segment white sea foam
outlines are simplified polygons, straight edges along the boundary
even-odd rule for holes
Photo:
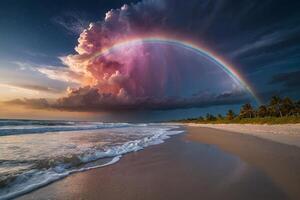
[[[11,125],[8,121],[7,124],[9,125],[4,125],[0,126],[0,136],[10,135],[23,134],[45,133],[49,132],[68,131],[90,130],[95,130],[105,128],[110,128],[125,127],[130,125],[127,123],[110,123],[90,122],[81,122],[73,123],[69,122],[64,124],[62,123],[57,123],[57,125],[53,124],[49,125],[44,123],[38,123],[40,124],[30,122],[30,124],[25,124],[23,123],[15,125]]]
[[[162,143],[172,135],[181,133],[177,126],[160,124],[114,124],[103,124],[95,123],[97,126],[102,125],[99,130],[56,132],[52,132],[32,135],[28,134],[24,134],[0,137],[0,151],[4,152],[0,160],[6,160],[2,165],[11,166],[13,168],[27,165],[28,169],[23,168],[18,175],[3,188],[0,188],[0,199],[10,199],[31,191],[74,173],[110,165],[116,163],[124,154],[141,150],[149,146]],[[109,162],[99,164],[98,160],[112,158]],[[0,164],[0,175],[1,175],[1,162]],[[22,153],[22,156],[17,156]]]
[[[85,167],[77,169],[66,171],[62,168],[60,171],[58,168],[45,171],[41,172],[33,171],[21,176],[16,179],[19,179],[15,181],[18,182],[6,192],[5,191],[3,192],[7,194],[2,195],[0,192],[0,199],[2,200],[11,199],[21,195],[32,191],[36,189],[49,184],[53,182],[63,178],[69,175],[77,172],[81,172],[89,170],[103,167],[111,165],[119,161],[121,157],[121,155],[115,157],[110,161],[104,164],[89,167]],[[28,176],[33,178],[29,179],[28,180]],[[58,172],[63,171],[60,173]],[[20,182],[20,184],[17,183]]]

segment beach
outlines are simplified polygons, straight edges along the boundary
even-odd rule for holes
[[[253,200],[300,200],[300,33],[300,1],[271,1],[247,0],[243,1],[201,0],[76,0],[70,1],[34,0],[4,1],[0,2],[0,91],[0,200]]]
[[[300,199],[300,193],[300,148],[245,134],[240,134],[206,127],[192,126],[183,126],[185,133],[173,136],[162,144],[148,147],[144,150],[126,154],[115,164],[105,167],[74,174],[18,198],[23,200],[36,199],[144,199],[270,199]]]
[[[244,125],[238,124],[198,124],[190,123],[189,126],[193,126],[211,128],[222,130],[229,131],[232,133],[240,133],[248,135],[250,135],[261,138],[284,144],[296,146],[300,148],[300,124],[276,124],[272,125],[264,124],[242,124]]]

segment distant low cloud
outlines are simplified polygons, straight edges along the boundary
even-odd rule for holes
[[[8,105],[12,105],[17,106],[15,105],[22,106],[29,108],[40,109],[49,109],[51,107],[48,101],[48,100],[42,98],[36,99],[29,99],[26,98],[22,99],[16,99],[8,101],[3,102],[3,103]]]
[[[42,67],[36,68],[37,71],[45,75],[50,79],[66,82],[74,83],[78,83],[78,84],[83,82],[82,77],[83,76],[79,73],[76,73],[73,71],[67,68],[50,66],[46,66],[48,67]]]
[[[10,86],[15,87],[26,89],[37,91],[45,92],[58,93],[63,92],[58,90],[57,89],[45,86],[40,85],[26,84],[9,84]]]
[[[27,71],[25,70],[37,72],[46,76],[50,79],[69,83],[73,83],[80,84],[84,82],[83,79],[83,74],[79,72],[76,72],[67,67],[63,66],[44,65],[28,62],[13,61],[12,63],[18,66],[20,70],[25,71]]]
[[[32,84],[13,83],[7,83],[5,84],[0,84],[0,86],[8,88],[12,88],[21,89],[29,90],[39,92],[55,93],[62,93],[63,91],[58,89],[45,86]]]

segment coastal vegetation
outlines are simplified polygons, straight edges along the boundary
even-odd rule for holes
[[[206,116],[202,116],[195,118],[191,118],[179,120],[176,120],[176,122],[193,123],[209,123],[224,124],[228,123],[251,124],[275,124],[300,123],[300,101],[292,101],[289,97],[281,98],[278,96],[273,96],[270,100],[268,104],[264,105],[260,105],[258,108],[254,108],[249,102],[241,106],[239,113],[236,113],[232,110],[228,110],[225,116],[220,114],[216,115],[210,114],[206,114]]]

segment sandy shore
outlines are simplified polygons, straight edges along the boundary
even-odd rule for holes
[[[187,127],[187,133],[172,137],[163,144],[150,147],[138,152],[125,155],[120,162],[110,166],[81,173],[74,174],[64,179],[21,197],[18,199],[105,199],[109,200],[116,199],[140,200],[171,199],[300,199],[300,148],[273,142],[242,134],[237,134],[214,129],[199,127]]]
[[[272,141],[290,145],[292,145],[300,147],[300,124],[287,124],[273,125],[269,125],[241,124],[196,124],[192,123],[188,125],[191,126],[195,126],[212,128],[217,129],[224,130],[236,133],[241,133],[258,137],[265,139],[272,140]]]
[[[258,137],[254,137],[250,135],[242,134],[237,134],[232,132],[209,128],[192,126],[188,128],[189,132],[198,132],[201,134],[189,134],[186,136],[192,140],[215,145],[225,151],[238,156],[249,164],[261,170],[271,178],[276,185],[282,189],[292,199],[300,199],[300,159],[300,148],[271,141],[272,140],[261,139]],[[205,132],[203,135],[199,132]]]

